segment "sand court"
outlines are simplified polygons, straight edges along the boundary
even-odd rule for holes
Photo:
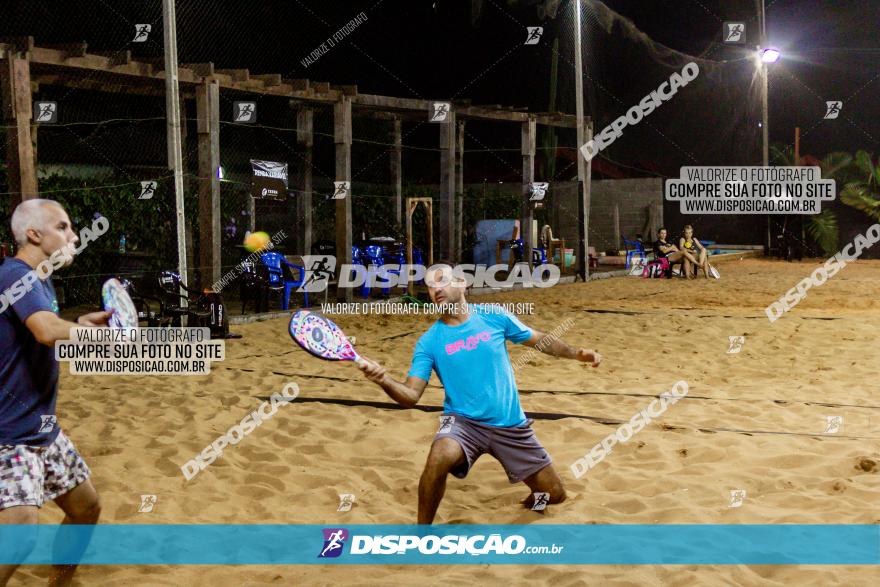
[[[880,397],[877,392],[880,261],[857,261],[810,294],[793,310],[771,325],[763,308],[812,271],[815,262],[789,263],[745,258],[720,263],[721,281],[620,278],[471,298],[470,302],[535,302],[535,315],[521,317],[526,324],[548,332],[565,322],[564,341],[598,349],[605,359],[598,369],[532,352],[515,371],[524,410],[537,414],[534,428],[563,478],[571,499],[540,514],[518,506],[528,488],[509,484],[499,463],[484,455],[465,480],[450,478],[436,524],[880,524]],[[318,361],[291,343],[283,318],[234,327],[244,338],[226,342],[226,360],[213,365],[211,375],[184,378],[73,376],[63,366],[58,420],[89,463],[104,505],[101,523],[202,524],[238,523],[310,524],[413,523],[416,513],[418,480],[440,413],[392,408],[381,389],[365,381],[354,365]],[[468,566],[136,567],[81,567],[78,584],[222,585],[277,584],[472,584],[479,581],[572,585],[748,584],[869,585],[876,568],[821,566],[544,566]],[[404,377],[417,339],[434,320],[424,316],[330,316],[357,341],[358,352],[383,363],[396,378]],[[300,394],[188,482],[179,467],[290,381],[298,383]],[[568,467],[679,379],[688,382],[689,393],[578,479]],[[435,375],[419,405],[442,406],[442,390]],[[45,570],[27,567],[9,583],[22,586]],[[62,513],[53,504],[44,508],[44,523],[59,523]],[[356,495],[351,511],[337,512],[340,494]],[[152,513],[138,512],[144,493],[157,497]],[[530,349],[508,345],[514,365]],[[740,352],[728,353],[731,336],[744,336]]]

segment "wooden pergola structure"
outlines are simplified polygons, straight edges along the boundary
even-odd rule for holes
[[[220,91],[234,90],[238,96],[250,93],[289,99],[296,107],[297,144],[302,147],[304,171],[297,211],[302,224],[296,228],[305,254],[311,245],[313,116],[315,106],[333,107],[336,181],[351,181],[352,111],[388,121],[393,140],[391,150],[391,180],[395,187],[396,222],[403,223],[402,165],[402,121],[427,121],[432,101],[358,93],[357,86],[339,86],[302,79],[283,79],[280,74],[251,74],[247,69],[215,69],[212,63],[180,64],[178,76],[181,99],[195,99],[197,113],[200,250],[199,264],[204,282],[212,283],[221,277],[220,244],[220,184],[218,174],[220,159]],[[86,43],[36,46],[32,36],[0,41],[0,87],[2,91],[3,119],[7,129],[7,151],[9,186],[14,205],[22,199],[37,197],[37,128],[33,121],[33,94],[44,84],[80,89],[165,97],[164,61],[133,61],[130,50],[90,53]],[[576,117],[560,113],[531,113],[498,106],[477,106],[465,101],[454,101],[446,123],[437,124],[440,150],[439,245],[440,254],[458,260],[461,248],[461,204],[455,197],[463,192],[463,152],[465,124],[469,119],[521,124],[523,175],[522,227],[531,227],[533,212],[528,186],[534,179],[537,124],[576,129]],[[335,225],[338,264],[351,263],[352,229],[351,198],[336,200]],[[527,259],[531,259],[531,230],[523,230]],[[589,202],[589,168],[587,164],[582,198]],[[109,89],[106,84],[108,76],[125,83],[125,87]],[[351,300],[352,290],[340,291],[340,299]],[[585,120],[586,137],[591,137],[591,121]]]

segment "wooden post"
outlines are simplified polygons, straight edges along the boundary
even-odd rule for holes
[[[198,150],[200,255],[199,266],[201,273],[201,282],[205,288],[218,281],[221,276],[221,252],[220,183],[218,174],[220,163],[219,128],[219,84],[215,82],[208,82],[197,85],[196,91]]]
[[[464,119],[457,122],[456,146],[455,159],[456,188],[455,235],[455,258],[461,260],[462,250],[463,218],[463,200],[464,196],[463,173],[463,161],[464,145],[465,123]]]
[[[621,231],[620,226],[619,207],[619,203],[617,202],[615,196],[615,200],[613,206],[613,227],[614,243],[613,248],[618,249],[621,244]]]
[[[351,97],[343,95],[334,105],[335,176],[336,181],[351,181],[352,110]],[[352,263],[352,213],[351,202],[352,194],[350,190],[346,197],[335,201],[335,223],[337,267]],[[351,302],[353,298],[352,288],[339,288],[337,295],[339,300],[345,302]]]
[[[411,266],[413,262],[412,216],[419,203],[424,203],[426,207],[427,225],[428,259],[427,258],[426,269],[432,267],[434,258],[433,251],[433,215],[432,198],[428,197],[418,197],[414,198],[406,198],[406,218],[405,222],[406,230],[406,263]],[[408,294],[412,295],[414,291],[412,279],[407,282],[407,290]]]
[[[33,107],[29,62],[27,58],[10,53],[2,64],[2,74],[0,78],[2,93],[3,120],[6,127],[6,153],[8,164],[8,183],[11,194],[10,211],[23,200],[38,197],[38,186],[36,174],[36,163],[31,126]]]
[[[446,123],[439,124],[440,130],[440,190],[439,245],[442,255],[454,262],[458,261],[455,257],[455,208],[454,204],[455,192],[455,158],[456,142],[455,131],[457,127],[454,112],[450,112]]]
[[[399,229],[403,223],[402,181],[402,123],[398,116],[394,118],[392,129],[392,146],[389,151],[390,155],[390,168],[391,180],[394,190],[394,220]]]
[[[521,223],[520,236],[523,242],[523,252],[524,260],[532,269],[532,227],[534,214],[530,194],[529,183],[534,182],[536,142],[536,121],[533,117],[521,124],[521,143],[523,178],[522,188]]]
[[[314,112],[312,108],[302,107],[297,112],[297,143],[304,148],[301,167],[301,191],[297,196],[297,218],[301,223],[301,229],[297,226],[294,233],[298,235],[297,242],[303,255],[311,254],[312,236],[312,168],[314,137],[313,127]]]

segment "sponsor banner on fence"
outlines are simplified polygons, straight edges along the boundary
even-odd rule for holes
[[[745,525],[432,525],[195,525],[101,524],[94,526],[29,524],[0,526],[0,564],[360,564],[529,564],[534,565],[649,564],[880,564],[880,525],[805,525],[789,524]]]
[[[288,181],[288,164],[270,161],[250,160],[252,167],[253,174],[252,183],[252,194],[254,198],[284,199],[287,197]]]

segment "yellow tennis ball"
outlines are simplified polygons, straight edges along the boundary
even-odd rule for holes
[[[270,237],[266,232],[260,231],[254,232],[247,235],[244,240],[244,246],[248,251],[253,252],[264,249],[270,242]]]

